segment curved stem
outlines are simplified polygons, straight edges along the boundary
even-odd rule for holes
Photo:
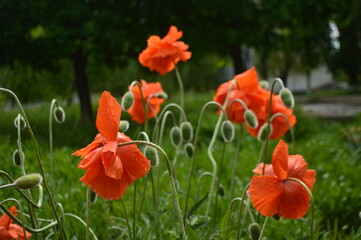
[[[27,128],[31,137],[33,144],[34,149],[36,156],[37,161],[40,172],[43,178],[43,184],[47,193],[49,194],[50,205],[51,205],[52,210],[57,222],[59,222],[59,226],[62,237],[62,239],[67,239],[64,228],[56,211],[56,208],[55,203],[47,183],[44,172],[43,167],[41,160],[39,151],[35,136],[30,125],[20,101],[15,93],[8,89],[2,88],[0,88],[0,91],[6,92],[12,95],[17,103],[23,115],[25,121],[27,125]]]
[[[204,173],[200,174],[197,180],[196,195],[196,199],[198,199],[199,195],[199,187],[202,185],[200,184],[202,179],[203,179],[203,177],[207,176],[211,176],[212,178],[212,173],[208,172],[202,172]]]
[[[55,199],[54,192],[54,180],[53,161],[53,136],[52,125],[53,115],[55,104],[57,108],[58,106],[57,101],[54,99],[53,99],[50,106],[49,115],[49,148],[50,166],[50,180],[51,194],[52,194],[54,199]]]
[[[137,186],[137,182],[135,179],[134,183],[133,196],[133,239],[135,240],[136,238],[136,198]]]
[[[301,184],[302,186],[307,192],[311,200],[311,213],[310,230],[310,239],[313,240],[314,238],[313,239],[314,219],[314,209],[315,205],[313,196],[311,191],[307,186],[305,183],[300,180],[296,178],[294,178],[290,177],[292,178],[288,178],[285,180],[290,180],[295,181]]]
[[[240,236],[241,220],[242,213],[243,207],[244,204],[241,204],[239,209],[237,221],[236,236],[236,240],[238,240]],[[243,193],[242,196],[242,200],[243,202],[246,195],[248,189],[250,185],[249,183],[245,188]]]
[[[123,207],[123,211],[125,216],[125,218],[127,225],[128,230],[129,238],[134,240],[133,237],[131,230],[131,229],[127,213],[125,205],[123,198],[120,199]]]
[[[182,81],[180,73],[178,68],[176,64],[175,69],[176,77],[179,85],[180,97],[180,105],[184,110],[184,92],[183,81]]]
[[[176,125],[176,120],[174,115],[172,111],[166,111],[162,119],[162,121],[159,135],[157,141],[157,142],[160,146],[162,143],[164,132],[166,120],[167,120],[169,115],[172,116],[173,121],[173,125]]]
[[[198,140],[199,133],[201,125],[201,124],[203,121],[203,117],[206,109],[210,106],[214,105],[221,109],[224,115],[226,116],[226,113],[222,106],[218,103],[214,101],[209,101],[211,102],[207,102],[203,107],[200,113],[196,130],[193,144],[194,148],[193,156],[191,160],[191,164],[189,172],[187,189],[185,202],[184,217],[184,219],[187,215],[189,201],[189,197],[191,188],[191,183],[194,169],[196,152]]]
[[[177,189],[176,188],[175,179],[171,165],[171,164],[168,157],[166,153],[162,148],[155,144],[145,141],[128,141],[130,142],[120,143],[119,142],[118,147],[134,144],[144,144],[152,147],[158,150],[164,157],[168,171],[171,181],[172,193],[174,198],[175,208],[178,218],[179,222],[181,225],[181,231],[184,239],[188,239],[186,232],[185,227],[183,220],[179,202],[178,197]]]
[[[86,227],[87,227],[87,225],[81,218],[76,215],[69,213],[65,213],[64,216],[67,217],[71,217],[76,219],[80,222]],[[98,239],[95,234],[93,230],[90,227],[89,229],[90,233],[93,235],[94,239],[94,240],[98,240]]]
[[[148,122],[148,105],[144,97],[144,95],[142,89],[141,83],[140,83],[137,81],[133,81],[130,86],[129,89],[131,92],[135,84],[138,88],[141,96],[142,102],[144,113],[145,122],[144,129],[145,132],[148,132],[149,123]]]
[[[89,187],[87,188],[86,201],[86,240],[89,240],[90,234],[89,235],[90,231],[90,213],[91,191]]]
[[[268,221],[269,217],[266,217],[261,230],[258,240],[261,240],[263,236],[264,231]]]
[[[231,181],[230,188],[229,193],[230,191],[230,195],[232,198],[234,185],[235,175],[238,163],[238,158],[240,150],[242,137],[243,130],[242,132],[243,126],[244,125],[239,125],[240,129],[239,134],[237,139],[236,148],[233,159],[232,164]]]
[[[296,152],[295,141],[295,137],[293,129],[294,129],[291,125],[287,117],[282,113],[278,113],[274,114],[271,118],[271,123],[276,117],[280,116],[284,118],[290,130],[291,140],[292,138],[292,148],[294,154]]]

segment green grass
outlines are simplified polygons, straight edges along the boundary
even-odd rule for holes
[[[304,116],[300,110],[296,109],[298,120],[295,130],[297,145],[297,153],[303,155],[311,168],[317,170],[317,179],[313,192],[316,204],[315,219],[320,239],[357,239],[356,232],[360,225],[359,213],[361,209],[361,187],[359,183],[361,168],[361,148],[359,143],[352,143],[345,133],[348,128],[353,125],[361,126],[361,117],[347,124],[336,123]],[[79,110],[77,105],[63,106],[67,115],[65,124],[60,125],[54,122],[54,133],[55,195],[56,201],[61,203],[65,212],[73,213],[84,219],[86,214],[86,187],[78,180],[85,172],[77,167],[80,159],[70,155],[76,150],[89,144],[97,133],[94,123],[85,123],[79,120]],[[222,165],[221,188],[218,195],[217,211],[212,213],[213,221],[208,223],[204,215],[207,200],[195,209],[189,222],[201,239],[219,239],[221,222],[231,200],[241,195],[244,188],[249,181],[257,161],[261,145],[258,141],[243,131],[241,142],[241,150],[236,160],[237,167],[233,168],[236,140],[227,145]],[[159,210],[160,216],[158,222],[154,215],[150,182],[148,182],[143,214],[138,223],[137,239],[145,239],[150,229],[152,235],[147,239],[156,239],[154,228],[159,222],[162,239],[177,239],[180,233],[172,203],[171,190],[163,161],[157,170],[162,175],[160,183],[161,188]],[[124,215],[120,201],[111,202],[98,198],[97,202],[91,206],[91,225],[99,239],[128,239]],[[196,154],[195,178],[193,182],[190,203],[191,208],[209,191],[209,178],[205,178],[198,187],[196,178],[205,171],[212,171],[206,152],[217,118],[214,106],[207,111],[201,126],[199,144]],[[7,172],[15,179],[21,175],[21,170],[13,165],[12,155],[16,147],[17,136],[13,121],[17,114],[16,108],[9,110],[0,109],[0,153],[1,169]],[[27,108],[26,112],[36,137],[47,178],[49,177],[48,114],[50,103],[36,108]],[[266,239],[300,239],[305,236],[308,230],[309,212],[305,218],[298,220],[282,219],[278,221],[271,219],[265,233]],[[195,128],[203,104],[212,99],[212,93],[187,93],[185,108],[189,119]],[[181,150],[175,169],[179,191],[179,200],[183,209],[190,162]],[[26,158],[26,172],[39,172],[34,151],[28,132],[22,130],[22,143]],[[84,239],[86,229],[74,219],[65,218],[70,236],[77,235],[79,239]],[[176,150],[169,142],[169,127],[168,125],[162,147],[173,161]],[[41,218],[52,218],[49,200],[45,193],[44,205],[38,212]],[[128,216],[132,216],[132,206],[133,186],[129,187],[124,197],[127,208]],[[2,189],[0,193],[1,200],[11,197],[20,199],[20,195],[12,189]],[[216,161],[220,161],[224,145],[219,135],[214,151]],[[131,128],[126,134],[135,140],[142,127],[131,121]],[[236,218],[232,213],[229,223],[230,236],[234,236]],[[137,181],[138,203],[145,182],[144,178]],[[271,141],[268,156],[270,156],[277,141]],[[176,95],[167,102],[179,101]],[[122,118],[130,120],[128,114],[124,112]],[[245,230],[241,233],[244,239],[248,239]],[[244,229],[247,229],[249,222],[247,217]],[[5,184],[7,179],[1,178],[0,183]],[[233,183],[234,187],[232,193],[229,186]],[[236,126],[237,136],[241,128]],[[233,179],[231,172],[236,171]],[[199,186],[199,195],[195,193]],[[290,142],[288,134],[285,139]],[[254,216],[258,214],[253,210]],[[37,195],[36,189],[33,196]]]

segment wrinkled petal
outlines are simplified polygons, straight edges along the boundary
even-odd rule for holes
[[[286,179],[288,175],[288,145],[281,139],[275,149],[272,156],[272,161],[273,169],[278,178],[282,180]]]
[[[95,164],[101,160],[101,156],[102,148],[98,148],[90,153],[78,164],[78,168],[82,169],[86,169],[85,170],[92,167],[93,164]]]
[[[118,147],[117,153],[122,162],[123,166],[124,172],[127,172],[132,179],[137,179],[146,175],[150,168],[150,162],[140,151],[135,144],[130,144],[132,145],[127,145]],[[119,132],[117,140],[120,143],[128,142],[132,140],[131,139],[125,135]]]
[[[310,198],[307,192],[301,184],[295,181],[289,180],[283,181],[283,191],[280,197],[278,215],[282,217],[295,219],[302,218],[307,212],[309,208]]]
[[[0,239],[3,240],[12,240],[12,238],[8,231],[8,229],[2,226],[0,226]]]
[[[103,136],[102,138],[101,134],[97,134],[93,142],[88,145],[87,146],[83,148],[78,150],[71,155],[79,156],[83,158],[87,156],[90,153],[96,149],[102,146],[104,141],[103,140]]]
[[[278,210],[279,201],[279,197],[282,192],[282,186],[283,186],[282,182],[275,177],[269,176],[261,176],[257,175],[252,177],[248,191],[251,201],[255,209],[261,213],[262,215],[270,217],[276,214]]]
[[[259,86],[258,77],[255,67],[253,67],[248,70],[242,73],[235,76],[234,79],[235,79],[240,90],[247,92],[249,92],[249,93],[257,90],[258,86]]]
[[[112,97],[110,93],[106,91],[104,91],[101,96],[99,103],[97,116],[96,121],[96,125],[98,130],[107,140],[112,141],[116,139],[117,133],[119,128],[119,124],[122,110],[121,107],[116,98]]]
[[[116,154],[117,154],[117,142],[113,141],[108,143],[104,146],[101,156],[102,158],[102,162],[105,170],[105,174],[109,177],[116,179],[121,179],[123,172],[123,168],[122,163],[120,159]]]
[[[309,170],[307,170],[304,176],[300,180],[306,184],[310,191],[312,191],[314,183],[316,182],[316,171],[311,169]]]
[[[275,173],[274,173],[272,164],[266,164],[264,171],[264,174],[263,173],[263,169],[264,163],[261,163],[252,171],[257,174],[270,176],[275,176]]]
[[[292,155],[288,156],[288,177],[291,177],[301,179],[306,173],[308,166],[308,165],[304,159],[301,155]]]
[[[23,228],[20,226],[15,224],[11,224],[10,227],[9,234],[11,230],[11,236],[16,239],[19,237],[20,237],[20,239],[28,239],[33,235],[27,231],[26,232],[26,238],[25,238]]]

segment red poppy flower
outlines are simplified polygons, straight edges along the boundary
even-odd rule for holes
[[[150,168],[150,162],[139,150],[135,144],[118,147],[118,144],[132,141],[130,138],[118,131],[119,124],[122,110],[120,105],[117,101],[107,90],[101,94],[96,121],[96,125],[99,132],[92,143],[72,154],[83,158],[78,167],[87,171],[80,180],[90,187],[96,193],[101,197],[107,200],[115,200],[121,198],[125,192],[127,187],[137,179],[146,175]]]
[[[308,165],[307,164],[301,155],[288,155],[288,145],[282,140],[280,140],[273,153],[272,160],[272,164],[266,164],[264,175],[256,175],[252,177],[248,193],[255,209],[265,216],[271,217],[277,214],[282,217],[296,219],[303,217],[308,212],[310,201],[310,197],[304,187],[299,183],[293,180],[287,180],[287,178],[295,178],[301,180],[312,192],[312,188],[316,180],[316,170],[308,170]],[[263,162],[257,166],[257,168],[253,171],[258,174],[262,174],[263,168]]]
[[[0,239],[3,240],[7,240],[18,239],[22,240],[27,239],[30,239],[31,235],[30,233],[26,231],[26,238],[25,237],[23,228],[20,226],[12,223],[13,221],[7,214],[3,214],[0,218]],[[17,210],[15,206],[11,206],[8,210],[14,215],[16,216],[17,214]]]
[[[156,71],[163,75],[173,70],[176,64],[180,61],[186,61],[191,58],[191,52],[186,51],[189,46],[183,42],[177,40],[183,36],[183,32],[178,30],[176,26],[171,26],[167,35],[162,39],[158,36],[154,35],[150,37],[147,41],[148,47],[139,55],[138,59],[141,64],[146,67],[149,67],[151,71],[157,70]]]
[[[166,99],[157,97],[157,93],[164,93],[161,85],[159,82],[153,83],[148,83],[144,80],[141,80],[141,85],[143,96],[146,101],[148,105],[148,119],[154,118],[158,114],[160,110],[160,106],[164,101]],[[133,120],[139,123],[145,123],[145,116],[144,112],[143,101],[139,88],[135,86],[131,89],[134,96],[134,101],[132,105],[127,112],[131,115]]]
[[[226,107],[226,112],[228,112],[233,100],[238,99],[242,100],[247,106],[251,110],[258,116],[259,115],[263,116],[266,112],[265,111],[266,95],[258,91],[259,85],[257,73],[254,67],[244,72],[235,76],[234,79],[236,83],[233,87],[230,94],[228,103]],[[238,102],[234,102],[229,117],[230,121],[237,123],[242,123],[244,120],[244,112],[245,110],[242,104]],[[220,85],[217,90],[216,95],[213,100],[223,105],[226,99],[226,97],[233,80],[227,82]]]
[[[281,99],[279,95],[272,95],[271,113],[271,117],[272,116],[278,113],[282,114],[287,118],[290,125],[292,128],[296,123],[296,118],[292,110],[288,108],[283,104]],[[283,116],[277,116],[271,121],[272,130],[270,135],[270,139],[276,139],[281,137],[289,130],[289,126],[286,120]],[[265,90],[260,87],[257,91],[263,92],[264,95],[267,96],[267,100],[264,104],[265,108],[263,113],[255,112],[259,123],[258,127],[253,129],[247,126],[247,129],[250,134],[257,137],[259,131],[263,124],[267,122],[269,103],[270,95],[269,91]]]

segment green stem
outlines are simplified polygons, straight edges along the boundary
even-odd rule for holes
[[[139,89],[139,91],[141,96],[144,113],[145,121],[144,130],[147,134],[149,126],[148,119],[148,105],[143,93],[141,84],[137,81],[133,81],[130,86],[129,89],[131,91],[135,84]]]
[[[310,230],[310,239],[313,240],[314,238],[314,230],[313,232],[314,226],[314,209],[315,205],[314,200],[312,193],[305,183],[300,180],[296,178],[294,178],[290,177],[292,178],[288,178],[285,180],[290,180],[295,181],[301,184],[302,186],[307,192],[311,200],[311,213]]]
[[[214,221],[217,217],[218,199],[218,192],[221,181],[222,174],[223,170],[223,164],[224,158],[226,147],[226,143],[223,143],[223,146],[220,160],[219,165],[220,171],[218,171],[218,175],[216,185],[216,191],[215,198],[214,203],[215,201],[214,208],[214,214],[213,212],[214,218],[213,217]]]
[[[179,85],[180,99],[180,105],[184,110],[184,90],[183,83],[179,70],[177,66],[175,66],[175,71],[177,80]]]
[[[232,198],[234,185],[235,179],[235,175],[238,163],[238,159],[241,145],[242,135],[243,130],[242,132],[243,125],[239,125],[240,129],[239,134],[237,140],[235,153],[233,158],[232,165],[231,179],[230,188],[229,193],[230,191],[230,195]]]
[[[240,235],[241,221],[243,206],[245,204],[240,204],[240,208],[239,209],[237,221],[236,236],[236,240],[238,240],[240,237]],[[247,191],[250,185],[249,183],[245,188],[243,193],[242,196],[242,202],[244,201]]]
[[[54,199],[55,199],[54,190],[54,180],[53,161],[53,135],[52,126],[53,114],[55,105],[58,106],[57,103],[58,102],[54,99],[53,99],[50,106],[49,115],[49,148],[50,166],[50,178],[51,194],[52,194]]]
[[[40,172],[43,178],[43,184],[47,193],[49,194],[49,198],[51,207],[56,220],[59,224],[60,234],[61,232],[62,239],[67,239],[67,237],[65,233],[65,231],[58,215],[56,210],[56,206],[53,198],[47,183],[44,172],[43,167],[41,160],[40,155],[37,144],[36,139],[29,122],[20,101],[15,93],[8,89],[2,88],[0,88],[0,91],[6,92],[12,95],[16,101],[26,122],[28,130],[32,140],[35,153]]]
[[[125,205],[123,198],[120,199],[122,204],[125,217],[126,222],[127,224],[128,232],[130,239],[131,239],[135,240],[131,237],[133,236],[132,233],[128,217]]]
[[[88,186],[87,190],[86,211],[86,240],[89,240],[90,234],[90,212],[91,196],[91,191],[89,187]]]
[[[266,217],[261,230],[258,240],[261,240],[263,236],[264,231],[268,221],[269,217]]]
[[[181,230],[183,237],[183,239],[187,240],[188,238],[186,233],[185,226],[183,220],[179,202],[178,197],[178,195],[176,187],[175,180],[171,164],[167,155],[163,149],[157,145],[146,141],[128,141],[130,142],[120,143],[119,142],[118,147],[134,144],[144,144],[153,147],[159,151],[164,157],[168,171],[171,181],[172,193],[174,198],[175,208],[179,222],[181,226]]]
[[[134,183],[133,198],[133,239],[135,240],[136,238],[136,196],[137,186],[137,182],[135,179]]]
[[[69,213],[64,213],[64,216],[67,217],[71,217],[76,219],[80,222],[86,227],[87,227],[87,225],[81,218],[76,215]],[[98,240],[98,239],[95,234],[93,230],[90,227],[89,229],[90,233],[93,235],[94,239],[94,240]]]

